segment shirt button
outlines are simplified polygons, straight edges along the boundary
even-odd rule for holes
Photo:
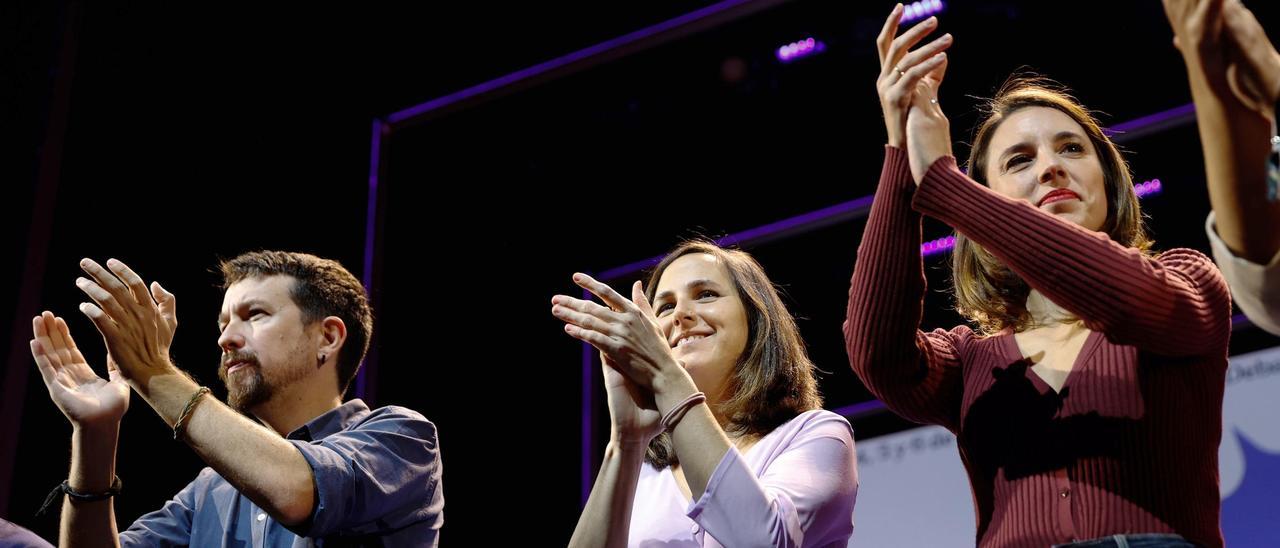
[[[1060,497],[1065,498],[1069,497],[1070,493],[1070,489],[1062,489],[1059,494],[1060,494]]]
[[[265,513],[259,513],[257,516],[256,520],[260,522],[265,521],[266,517]]]

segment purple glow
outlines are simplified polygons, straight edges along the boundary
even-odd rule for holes
[[[884,403],[875,399],[858,403],[831,410],[835,413],[845,417],[855,419],[864,416],[878,413],[886,408]]]
[[[1149,195],[1159,194],[1162,190],[1162,183],[1158,178],[1135,185],[1135,192],[1139,198],[1145,197]]]
[[[386,124],[380,119],[374,119],[373,124],[371,142],[371,158],[368,179],[368,190],[366,232],[363,267],[363,281],[367,292],[371,288],[373,281],[372,275],[373,265],[376,220],[376,214],[381,141],[383,135],[387,130]],[[357,387],[361,386],[363,378],[362,375],[357,382]]]
[[[787,63],[802,58],[822,53],[826,48],[824,43],[813,38],[809,38],[781,46],[776,51],[776,57],[780,62]]]
[[[1252,326],[1254,325],[1250,319],[1243,314],[1237,314],[1232,317],[1231,323],[1233,332],[1240,329]]]
[[[1194,104],[1189,103],[1175,108],[1145,116],[1104,129],[1104,133],[1114,141],[1121,143],[1154,133],[1189,123],[1195,121],[1195,111]]]
[[[920,20],[939,13],[945,9],[944,3],[940,0],[920,0],[904,6],[903,14],[899,23],[908,23]]]
[[[387,125],[380,119],[374,119],[372,126],[370,167],[368,179],[368,191],[366,217],[366,233],[364,248],[362,280],[367,294],[372,295],[377,212],[378,182],[382,136],[388,131]],[[376,352],[368,352],[364,365],[359,368],[355,382],[355,398],[364,399],[370,392],[367,382],[366,372],[375,366],[370,364],[376,360]]]
[[[942,254],[951,250],[954,246],[955,240],[955,236],[947,236],[942,238],[924,243],[921,247],[921,252],[922,256],[927,257]]]

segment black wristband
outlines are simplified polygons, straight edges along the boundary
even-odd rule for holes
[[[38,511],[36,515],[42,515],[60,495],[64,494],[76,501],[83,502],[92,502],[104,500],[119,495],[122,489],[122,482],[118,476],[115,476],[113,481],[107,491],[99,493],[81,493],[72,489],[69,484],[69,480],[65,480],[51,491]]]

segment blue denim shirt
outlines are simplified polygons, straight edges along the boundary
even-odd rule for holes
[[[391,546],[436,546],[443,519],[443,496],[441,488],[441,465],[435,426],[416,411],[391,405],[372,411],[358,398],[321,415],[287,436],[312,467],[316,489],[316,506],[308,521],[291,529],[275,521],[211,468],[206,468],[161,509],[142,516],[120,535],[121,546],[282,547]]]

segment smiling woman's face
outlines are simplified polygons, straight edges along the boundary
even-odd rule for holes
[[[716,401],[731,396],[721,392],[746,348],[749,334],[747,312],[729,273],[716,257],[703,253],[691,253],[674,260],[663,272],[657,284],[653,305],[659,323],[676,359],[682,363],[700,390]]]

